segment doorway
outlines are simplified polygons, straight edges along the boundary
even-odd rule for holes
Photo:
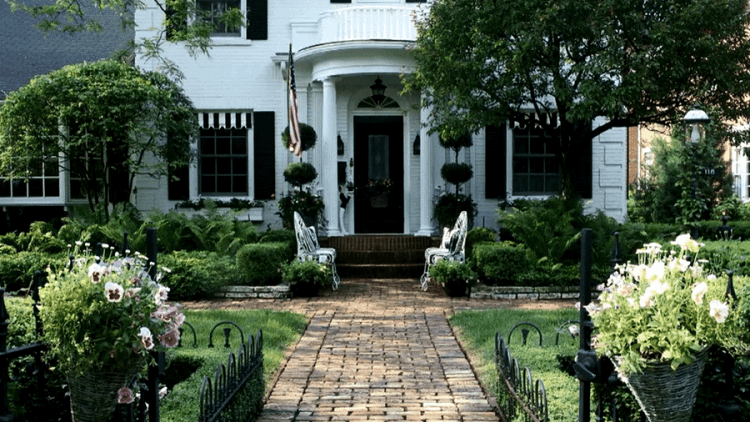
[[[403,233],[404,222],[403,217],[404,208],[403,187],[403,116],[354,116],[354,183],[356,188],[354,200],[354,225],[355,233]]]

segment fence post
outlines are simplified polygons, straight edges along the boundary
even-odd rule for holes
[[[8,391],[8,361],[3,357],[0,361],[0,421],[13,421],[13,416],[8,411],[7,395]],[[4,354],[7,350],[7,338],[9,321],[9,315],[6,308],[4,300],[5,290],[0,287],[0,353]]]
[[[148,265],[149,265],[148,270],[149,274],[154,281],[156,279],[157,271],[157,229],[154,227],[148,227],[146,230],[146,240],[147,258],[149,261]]]
[[[574,368],[579,379],[579,422],[590,422],[591,405],[590,401],[591,383],[596,375],[597,358],[590,345],[592,325],[588,312],[584,307],[591,302],[591,277],[592,255],[592,229],[584,228],[581,232],[580,290],[580,312],[579,316],[580,326],[579,349],[577,363]]]

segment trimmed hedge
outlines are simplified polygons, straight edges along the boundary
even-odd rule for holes
[[[236,256],[236,265],[242,280],[241,284],[253,286],[274,285],[281,283],[281,268],[292,259],[294,255],[294,251],[290,246],[289,242],[270,242],[268,243],[249,244],[242,247],[238,252]]]
[[[42,271],[46,271],[48,267],[53,269],[63,267],[68,261],[67,254],[51,254],[39,252],[20,252],[13,254],[0,255],[0,285],[4,288],[6,292],[13,292],[29,288],[33,280],[34,274],[37,270]]]
[[[166,286],[170,288],[169,296],[171,300],[189,300],[210,298],[225,285],[235,284],[239,281],[238,272],[233,258],[221,255],[215,252],[201,251],[177,251],[158,255],[158,266],[167,267],[172,271],[160,281]]]
[[[510,242],[481,242],[473,245],[472,260],[475,263],[478,275],[485,283],[493,285],[515,285],[519,280],[519,274],[528,272],[533,263],[533,253],[522,245],[516,245]]]

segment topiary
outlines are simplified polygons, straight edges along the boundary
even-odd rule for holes
[[[315,145],[317,140],[317,136],[316,132],[313,127],[309,125],[304,123],[299,123],[300,128],[301,146],[301,151],[306,151],[313,148]],[[287,126],[282,134],[282,143],[286,149],[289,149],[290,144],[290,140],[289,127]]]
[[[473,170],[471,165],[467,163],[445,163],[441,169],[441,175],[444,180],[456,186],[456,189],[460,185],[470,180],[473,176]]]
[[[312,164],[303,162],[298,162],[289,164],[283,173],[286,182],[298,187],[310,183],[316,179],[318,175],[317,171]]]

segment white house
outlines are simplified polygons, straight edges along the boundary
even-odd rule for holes
[[[224,28],[215,34],[209,56],[191,57],[179,43],[167,45],[163,53],[177,64],[185,76],[183,86],[199,112],[201,135],[196,165],[189,169],[189,183],[182,186],[155,179],[139,179],[136,203],[141,210],[171,209],[182,199],[215,198],[268,199],[285,194],[290,189],[281,175],[288,164],[299,159],[284,149],[279,137],[287,125],[287,65],[290,43],[293,50],[300,119],[315,128],[318,135],[317,147],[302,154],[302,160],[312,163],[319,172],[314,189],[326,203],[327,234],[333,236],[355,233],[398,233],[426,235],[437,233],[432,217],[433,198],[444,188],[439,169],[451,156],[424,125],[429,110],[419,109],[419,94],[402,95],[401,76],[415,69],[409,48],[417,38],[412,13],[426,2],[414,0],[198,0],[198,7],[208,9],[239,7],[247,18],[247,26],[234,31]],[[511,124],[481,131],[475,135],[473,147],[463,150],[461,159],[472,164],[475,176],[465,187],[479,207],[475,226],[497,227],[497,203],[502,198],[543,197],[557,191],[557,168],[553,158],[535,143],[534,129]],[[626,129],[608,131],[593,141],[590,151],[580,151],[580,181],[585,183],[586,211],[600,210],[622,222],[626,214]],[[387,206],[374,205],[358,193],[348,205],[342,222],[339,217],[339,186],[351,181],[357,187],[371,179],[392,179],[394,186]],[[153,5],[135,12],[136,37],[149,37],[164,21],[164,13]],[[273,201],[268,202],[263,223],[277,224]],[[136,63],[144,69],[153,70],[157,64],[138,58]],[[384,87],[384,97],[374,96],[373,88]]]

